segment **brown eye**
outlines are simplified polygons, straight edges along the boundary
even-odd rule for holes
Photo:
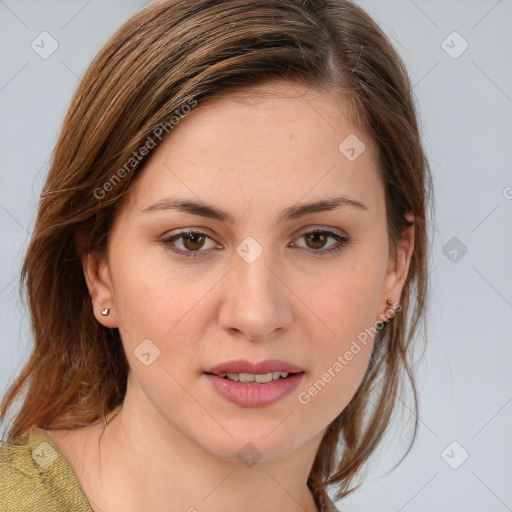
[[[205,244],[208,240],[212,240],[212,246],[216,245],[210,237],[204,233],[196,231],[183,231],[167,238],[161,241],[165,248],[179,255],[187,257],[197,257],[206,252]],[[182,248],[178,247],[181,243]]]
[[[305,240],[305,248],[320,255],[327,254],[341,250],[350,243],[349,238],[328,230],[316,229],[303,233],[301,237]],[[334,239],[336,243],[327,246],[329,239]],[[327,250],[323,248],[328,247]]]
[[[311,245],[308,244],[308,247],[312,249],[322,249],[326,244],[329,237],[323,232],[312,232],[305,235],[304,234],[305,240],[311,240]]]
[[[198,233],[191,232],[186,234],[182,236],[183,243],[187,250],[195,251],[199,249],[203,246],[205,238],[204,236]]]

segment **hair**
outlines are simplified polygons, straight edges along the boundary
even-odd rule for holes
[[[432,176],[422,145],[411,84],[404,63],[382,30],[362,8],[346,0],[165,0],[150,4],[131,18],[113,35],[92,62],[75,93],[52,154],[49,172],[41,194],[35,226],[22,268],[20,287],[27,295],[34,341],[30,357],[6,392],[1,405],[0,418],[4,421],[8,410],[26,393],[8,431],[9,438],[24,435],[32,425],[52,429],[76,429],[93,423],[122,407],[129,368],[118,330],[105,328],[95,318],[79,255],[94,250],[105,251],[116,210],[147,160],[140,147],[148,139],[159,145],[164,138],[154,134],[170,133],[168,119],[181,117],[187,105],[255,85],[283,81],[337,94],[346,103],[354,122],[375,141],[379,154],[378,171],[385,188],[388,239],[394,256],[405,227],[414,223],[414,249],[400,300],[401,312],[377,331],[369,365],[356,394],[326,430],[315,457],[307,484],[312,490],[335,484],[337,501],[359,487],[354,479],[382,439],[390,424],[404,376],[412,386],[415,410],[414,432],[408,453],[416,436],[418,421],[418,401],[412,352],[418,327],[422,322],[425,341],[428,282],[428,203],[432,198]],[[409,212],[415,216],[412,222],[405,218]]]

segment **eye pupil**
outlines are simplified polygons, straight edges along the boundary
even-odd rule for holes
[[[307,235],[307,238],[311,238],[315,239],[315,238],[319,239],[320,244],[319,246],[315,245],[314,244],[314,248],[320,248],[324,246],[326,237],[325,234],[324,234],[320,232],[315,232]]]
[[[188,250],[196,250],[201,248],[202,244],[203,242],[204,244],[204,238],[201,234],[195,233],[189,233],[184,237],[183,242],[185,246]],[[190,247],[187,242],[191,242],[194,244],[199,244],[199,247]]]

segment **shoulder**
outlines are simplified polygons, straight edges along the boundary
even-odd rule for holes
[[[0,512],[31,512],[35,510],[39,512],[56,512],[72,510],[78,512],[92,512],[76,480],[68,463],[53,440],[49,437],[43,429],[33,428],[29,432],[26,438],[19,437],[5,441],[0,440]]]
[[[33,453],[27,439],[19,438],[14,442],[0,441],[0,482],[0,511],[17,511],[22,512],[32,510],[36,507],[41,510],[55,505],[43,483],[36,466],[37,462],[33,459]]]

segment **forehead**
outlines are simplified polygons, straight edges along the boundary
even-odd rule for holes
[[[348,107],[339,96],[293,84],[277,83],[231,92],[200,103],[174,127],[172,131],[153,152],[143,168],[137,184],[130,194],[130,203],[139,209],[167,195],[191,198],[225,206],[254,203],[293,203],[302,199],[310,201],[345,194],[365,203],[379,205],[383,192],[378,175],[378,154],[374,141],[351,122]]]

